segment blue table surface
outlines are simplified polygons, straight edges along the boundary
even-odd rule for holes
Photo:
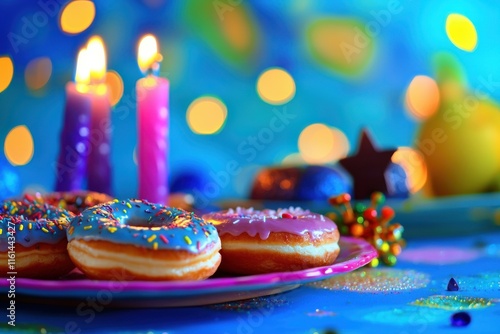
[[[414,259],[400,259],[395,267],[363,268],[356,272],[357,278],[351,286],[357,291],[324,289],[307,285],[285,293],[243,301],[199,307],[136,309],[118,309],[104,308],[96,312],[83,314],[74,307],[51,306],[40,304],[17,303],[15,331],[30,333],[61,333],[65,332],[84,333],[253,333],[458,333],[499,333],[500,309],[500,230],[492,233],[450,238],[410,239],[404,252],[418,254],[425,249],[443,249],[441,255],[446,263],[420,263]],[[412,305],[414,301],[436,295],[455,297],[453,304],[454,310]],[[450,323],[450,316],[458,311],[459,306],[472,317],[471,323],[465,327],[453,327]],[[466,297],[477,298],[491,302],[490,307],[472,308],[475,304],[467,301]],[[455,278],[461,287],[457,292],[447,291],[446,287],[451,277]],[[442,255],[451,250],[462,252],[462,256],[453,261]],[[318,284],[322,286],[344,278],[339,276]],[[2,323],[0,331],[6,332],[14,329]],[[65,328],[69,322],[77,323],[74,328]],[[385,283],[380,281],[380,275],[388,278]],[[401,289],[397,291],[384,290]]]

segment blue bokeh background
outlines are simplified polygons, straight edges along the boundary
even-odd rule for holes
[[[153,33],[158,37],[164,59],[160,73],[171,81],[170,102],[171,125],[169,162],[172,177],[187,168],[216,173],[225,170],[229,161],[236,161],[241,168],[228,184],[221,187],[217,197],[245,197],[248,193],[251,179],[259,167],[280,163],[285,156],[298,151],[297,142],[300,132],[309,124],[324,123],[342,130],[348,138],[354,151],[360,130],[365,126],[370,129],[378,147],[412,146],[419,124],[405,111],[404,100],[406,88],[416,74],[433,75],[432,58],[440,52],[448,52],[458,59],[466,71],[471,86],[477,85],[480,79],[500,73],[500,47],[495,43],[500,26],[500,13],[494,0],[468,1],[395,1],[403,9],[374,35],[375,51],[369,65],[361,76],[350,77],[326,68],[317,62],[307,50],[307,27],[319,18],[353,18],[363,23],[374,21],[374,13],[388,7],[388,0],[311,1],[305,0],[275,1],[259,0],[230,2],[246,11],[253,29],[256,45],[252,53],[235,61],[214,50],[213,41],[207,37],[186,8],[192,1],[154,0],[95,1],[96,17],[91,26],[82,33],[71,36],[60,31],[57,15],[50,18],[27,43],[14,47],[8,37],[10,32],[21,33],[24,18],[30,19],[43,8],[39,4],[50,0],[3,0],[0,4],[0,54],[12,57],[15,70],[12,83],[0,96],[0,143],[14,126],[24,124],[30,129],[35,143],[35,153],[29,164],[15,168],[20,180],[20,191],[27,189],[53,190],[55,173],[51,166],[58,153],[58,143],[63,114],[65,83],[72,80],[77,52],[90,36],[97,34],[104,38],[108,55],[108,68],[117,71],[124,80],[124,96],[114,109],[128,110],[128,113],[113,113],[112,155],[114,196],[133,197],[137,192],[137,167],[132,158],[137,139],[135,104],[135,82],[142,76],[136,63],[136,45],[142,34]],[[186,110],[191,102],[202,95],[213,95],[223,100],[228,109],[227,123],[219,133],[207,136],[193,134],[186,121]],[[297,88],[295,97],[284,106],[271,106],[260,99],[255,89],[257,79],[264,70],[276,66],[282,67],[293,76]],[[477,49],[472,54],[459,50],[447,38],[444,25],[449,13],[463,13],[475,23],[479,38]],[[238,151],[239,145],[268,125],[276,111],[295,115],[284,131],[275,134],[273,140],[252,159]],[[41,91],[32,92],[26,87],[23,72],[29,61],[38,57],[50,57],[53,67],[51,79]],[[498,101],[500,92],[494,90],[492,97]],[[60,8],[65,1],[58,0]]]

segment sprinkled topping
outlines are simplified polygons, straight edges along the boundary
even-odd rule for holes
[[[218,235],[214,226],[192,213],[176,208],[167,207],[141,200],[129,200],[125,201],[114,201],[95,206],[86,210],[79,216],[74,218],[71,222],[74,232],[68,235],[68,240],[84,238],[86,240],[108,240],[115,243],[124,244],[132,244],[150,249],[173,249],[186,250],[193,253],[198,253],[203,251],[213,243],[220,242]],[[103,229],[110,233],[102,233]]]
[[[63,210],[44,203],[32,202],[25,199],[0,202],[0,235],[3,235],[0,239],[0,251],[6,251],[8,248],[8,238],[3,236],[9,235],[3,232],[8,230],[8,227],[14,224],[16,236],[16,243],[25,247],[29,247],[39,243],[43,243],[54,244],[66,237],[66,230],[62,227],[67,225],[73,214]]]

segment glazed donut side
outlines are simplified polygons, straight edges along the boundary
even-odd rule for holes
[[[221,259],[219,251],[221,247],[220,239],[214,227],[192,213],[179,209],[166,207],[138,200],[129,200],[110,203],[93,207],[86,210],[79,216],[74,218],[68,230],[68,252],[75,265],[89,277],[96,279],[120,279],[125,275],[130,280],[197,280],[206,278],[212,275],[218,267]]]
[[[22,201],[7,201],[0,204],[0,269],[3,275],[13,271],[20,277],[45,279],[52,278],[57,278],[67,273],[73,269],[74,265],[69,257],[67,250],[66,228],[73,216],[71,213],[48,205],[44,205]],[[16,260],[9,262],[13,252]]]
[[[18,244],[15,248],[15,271],[19,277],[29,278],[44,279],[58,278],[70,272],[75,266],[69,258],[67,248],[67,241],[64,239],[55,244],[39,243],[30,247],[25,247]],[[6,274],[13,271],[8,264],[9,257],[7,252],[0,252],[0,270],[4,277],[9,275]]]
[[[219,252],[220,248],[220,241],[211,245],[200,254],[195,254],[185,251],[163,250],[153,250],[141,247],[123,245],[101,240],[73,240],[68,245],[68,252],[75,265],[90,278],[110,280],[116,280],[123,276],[127,277],[131,280],[199,280],[204,279],[212,275],[219,266],[221,259]]]
[[[292,271],[333,264],[340,251],[338,244],[339,238],[339,233],[335,224],[326,217],[296,208],[258,211],[258,210],[238,208],[213,214],[203,215],[206,220],[213,223],[218,230],[222,243],[222,256],[221,269],[227,272],[239,274],[257,274],[282,271]]]
[[[337,257],[340,251],[338,244],[338,234],[334,232],[328,232],[319,240],[312,239],[308,234],[302,236],[279,232],[270,234],[269,239],[263,240],[259,236],[252,237],[245,233],[238,236],[227,234],[221,235],[221,241],[223,246],[221,252],[222,260],[220,269],[226,272],[241,274],[257,274],[273,272],[290,271],[295,271],[309,268],[329,265],[333,263]]]

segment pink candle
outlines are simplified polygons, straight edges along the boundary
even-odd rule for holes
[[[158,71],[158,62],[161,58],[157,51],[156,39],[151,35],[146,35],[139,44],[138,61],[141,69],[147,76],[139,80],[136,84],[138,125],[138,146],[137,150],[139,178],[139,198],[155,203],[165,204],[168,196],[168,137],[169,115],[168,109],[169,97],[169,82],[164,78],[157,77],[153,73]]]
[[[111,184],[112,178],[111,174],[110,153],[110,136],[111,132],[110,121],[110,112],[111,108],[110,103],[108,86],[104,83],[106,72],[106,58],[103,40],[99,37],[92,37],[87,46],[87,52],[91,58],[90,69],[90,79],[91,83],[90,87],[91,107],[91,122],[89,139],[90,143],[87,172],[88,179],[87,190],[111,194]]]

